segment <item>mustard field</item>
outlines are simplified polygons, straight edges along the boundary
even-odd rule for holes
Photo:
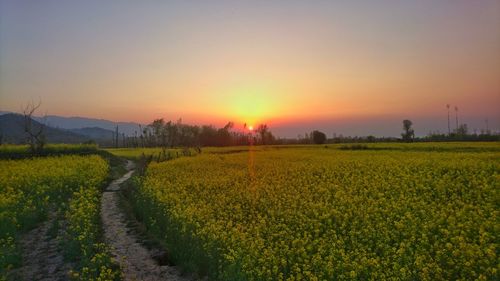
[[[452,280],[495,280],[499,274],[498,244],[500,231],[499,214],[500,155],[498,143],[467,146],[459,144],[374,145],[380,149],[352,150],[333,149],[338,146],[306,146],[224,150],[218,154],[216,148],[195,157],[185,157],[161,163],[151,163],[144,177],[138,181],[133,199],[138,216],[143,219],[149,231],[166,246],[174,262],[189,270],[208,275],[215,280]]]
[[[67,256],[77,259],[79,266],[73,269],[72,277],[78,280],[95,280],[101,276],[101,280],[112,280],[119,275],[110,268],[111,260],[107,255],[105,246],[98,241],[100,228],[99,221],[99,205],[101,194],[101,188],[108,175],[108,163],[100,157],[95,156],[72,156],[50,157],[19,160],[0,160],[0,280],[8,277],[9,271],[23,265],[19,243],[20,237],[41,222],[46,221],[52,212],[65,220],[67,225],[61,238]]]

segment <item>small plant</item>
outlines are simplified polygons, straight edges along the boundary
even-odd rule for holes
[[[370,148],[367,145],[363,144],[351,144],[349,145],[343,145],[339,147],[339,149],[344,150],[366,150]]]

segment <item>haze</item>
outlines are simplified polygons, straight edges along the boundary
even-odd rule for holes
[[[499,130],[500,123],[500,1],[495,1],[161,1],[0,1],[0,110],[17,111],[28,101],[41,99],[43,113],[66,116],[80,116],[149,123],[155,118],[182,119],[187,123],[219,125],[231,120],[238,125],[266,123],[277,136],[295,136],[314,129],[322,129],[330,136],[333,132],[354,135],[399,135],[402,119],[411,119],[419,136],[435,130],[446,131],[446,104],[458,106],[460,122],[467,123],[471,129],[483,129],[487,118],[491,129]]]

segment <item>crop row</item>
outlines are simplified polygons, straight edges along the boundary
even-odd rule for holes
[[[174,261],[187,268],[220,280],[347,280],[351,279],[456,280],[492,280],[498,276],[498,189],[500,165],[498,153],[449,153],[378,151],[344,151],[321,149],[287,149],[226,154],[208,154],[161,163],[151,163],[135,194],[136,210],[150,231],[168,247]]]
[[[89,281],[91,277],[107,275],[111,279],[116,272],[111,272],[113,267],[104,247],[99,242],[99,211],[100,189],[108,174],[108,163],[100,157],[95,156],[69,156],[53,157],[19,160],[6,160],[0,161],[0,268],[3,278],[8,275],[9,270],[20,266],[23,262],[18,244],[22,234],[35,227],[38,223],[47,219],[50,213],[63,214],[67,225],[64,236],[66,255],[75,258],[78,265],[74,270],[74,277],[84,276]]]

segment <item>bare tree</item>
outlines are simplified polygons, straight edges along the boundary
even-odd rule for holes
[[[30,147],[31,153],[36,154],[41,154],[42,151],[46,142],[44,130],[45,130],[45,125],[42,123],[34,123],[33,116],[35,112],[41,105],[41,100],[36,104],[32,101],[25,106],[23,110],[24,122],[24,130],[27,135],[27,141]]]

